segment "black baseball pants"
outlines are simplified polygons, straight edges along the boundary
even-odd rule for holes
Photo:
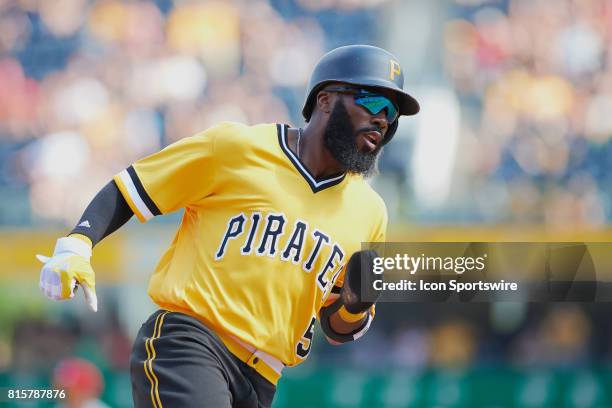
[[[131,379],[134,404],[135,408],[192,408],[251,408],[270,407],[275,393],[276,387],[253,369],[233,355],[216,335],[200,321],[190,316],[180,313],[158,310],[142,326],[136,338],[130,360]]]

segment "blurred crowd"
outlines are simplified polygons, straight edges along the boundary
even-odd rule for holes
[[[63,391],[63,396],[42,399],[34,406],[61,408],[93,408],[126,407],[131,406],[131,395],[129,377],[129,357],[132,341],[120,319],[116,308],[111,307],[106,312],[85,318],[74,313],[74,309],[55,308],[52,312],[22,314],[21,316],[2,313],[3,322],[0,334],[0,387],[31,389],[50,389]],[[22,406],[19,401],[2,399],[9,406]]]
[[[222,120],[302,124],[300,110],[308,77],[315,62],[326,50],[348,43],[367,43],[385,46],[390,30],[398,31],[392,37],[422,34],[428,53],[407,81],[444,89],[451,94],[459,117],[457,124],[434,128],[443,133],[458,133],[449,155],[423,156],[428,165],[448,169],[450,191],[442,206],[428,218],[419,212],[397,211],[419,201],[409,184],[436,184],[434,172],[415,173],[409,164],[411,154],[422,154],[402,142],[415,130],[401,126],[396,149],[383,155],[380,175],[374,182],[386,196],[392,220],[420,217],[428,221],[516,223],[599,226],[611,220],[612,121],[608,112],[612,109],[612,5],[607,0],[449,0],[441,2],[445,18],[429,23],[440,38],[391,23],[392,14],[411,13],[407,3],[395,0],[233,0],[229,1],[121,0],[1,0],[0,9],[0,191],[5,198],[0,207],[0,224],[18,225],[54,222],[71,224],[98,189],[114,174],[133,161]],[[423,119],[429,114],[452,121],[453,109],[441,110],[416,89],[410,90],[423,100]],[[393,50],[412,67],[411,50],[402,49],[400,40]],[[433,3],[423,2],[422,7],[434,7]]]
[[[452,9],[454,17],[444,28],[444,63],[449,80],[456,93],[462,111],[461,134],[461,147],[456,158],[459,172],[470,176],[470,186],[457,185],[454,195],[474,195],[473,203],[480,219],[520,223],[575,224],[598,226],[610,220],[612,213],[612,72],[612,3],[606,0],[456,0]]]
[[[7,201],[0,212],[0,224],[24,224],[45,221],[72,222],[99,188],[114,174],[137,159],[181,138],[192,135],[222,120],[250,123],[269,122],[298,122],[305,86],[313,66],[326,49],[348,42],[347,32],[354,41],[373,41],[376,12],[370,8],[385,1],[321,1],[305,0],[269,2],[264,0],[200,1],[143,0],[137,1],[101,0],[62,0],[55,2],[32,0],[0,0],[0,190]],[[361,23],[357,32],[352,28],[355,22]]]

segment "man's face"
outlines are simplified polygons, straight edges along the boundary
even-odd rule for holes
[[[384,111],[377,115],[373,115],[354,103],[351,95],[336,94],[338,95],[333,107],[324,132],[324,139],[326,146],[336,161],[346,168],[346,172],[361,174],[367,177],[375,173],[378,156],[382,149],[382,141],[388,129],[388,125],[384,117]]]

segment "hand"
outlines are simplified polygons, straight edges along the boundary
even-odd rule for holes
[[[373,273],[374,259],[379,255],[373,250],[356,251],[351,257],[348,263],[341,294],[342,301],[346,310],[353,314],[358,314],[367,311],[376,301],[381,294],[374,290],[372,286],[373,279],[379,279],[382,277]],[[365,286],[362,292],[362,281]]]
[[[80,285],[83,289],[86,300],[89,306],[94,312],[97,311],[97,298],[95,290],[95,275],[90,263],[92,251],[90,246],[85,242],[77,238],[71,236],[58,239],[52,258],[40,255],[36,256],[44,264],[41,270],[40,281],[39,286],[46,297],[55,300],[64,300],[73,298],[77,285]]]

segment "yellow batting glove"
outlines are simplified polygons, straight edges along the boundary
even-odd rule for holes
[[[77,285],[82,286],[88,305],[93,311],[97,311],[97,298],[95,290],[95,275],[90,263],[92,252],[91,244],[73,236],[58,239],[52,258],[37,254],[38,259],[44,263],[41,272],[39,285],[44,295],[53,300],[64,300],[73,298]]]

